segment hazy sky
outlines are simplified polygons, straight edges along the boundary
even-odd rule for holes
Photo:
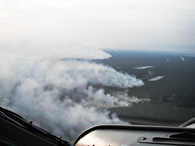
[[[34,49],[36,48],[41,49],[63,48],[64,49],[73,47],[74,48],[99,48],[132,49],[152,49],[173,50],[177,49],[184,52],[191,51],[195,52],[195,0],[112,0],[33,0],[0,0],[0,47],[1,51],[9,50],[13,50]]]

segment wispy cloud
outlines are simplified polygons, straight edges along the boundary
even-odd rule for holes
[[[139,67],[133,67],[136,69],[141,70],[151,68],[155,67],[153,66],[141,66]]]
[[[155,77],[147,80],[150,81],[157,81],[165,77],[163,76],[159,76]]]

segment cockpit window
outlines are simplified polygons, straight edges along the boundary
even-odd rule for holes
[[[123,0],[119,1],[115,0],[86,0],[82,1],[76,0],[71,1],[65,0],[53,1],[55,0],[22,0],[18,1],[10,0],[0,0],[0,101],[0,105],[15,112],[44,129],[56,135],[60,135],[65,140],[72,141],[84,130],[92,126],[99,124],[125,124],[171,126],[178,126],[191,118],[195,117],[195,102],[194,98],[195,80],[195,0],[146,0]]]

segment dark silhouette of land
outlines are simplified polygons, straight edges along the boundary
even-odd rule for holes
[[[195,57],[190,57],[185,54],[169,52],[136,51],[122,50],[118,51],[110,50],[104,50],[113,56],[109,59],[101,60],[94,60],[97,62],[102,63],[108,65],[112,67],[116,70],[120,72],[125,72],[138,78],[143,80],[145,84],[144,86],[136,88],[136,87],[128,89],[128,96],[136,96],[140,99],[150,99],[150,102],[142,102],[137,104],[133,104],[132,107],[125,107],[111,108],[110,111],[116,113],[120,119],[136,124],[147,124],[164,125],[177,126],[189,119],[195,117]],[[154,81],[150,81],[150,79],[154,78],[159,76],[164,78]],[[138,67],[142,67],[145,66],[151,66],[145,69],[135,68]],[[120,89],[113,89],[113,88],[109,90],[122,90]],[[107,91],[110,89],[106,89]]]

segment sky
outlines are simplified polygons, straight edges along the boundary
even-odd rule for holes
[[[195,52],[195,0],[109,0],[57,0],[59,1],[51,0],[0,0],[0,46],[1,52],[6,52],[11,53],[18,52],[34,52],[34,50],[50,50],[54,49],[64,50],[73,48],[77,50],[89,48],[94,48],[103,49],[107,48],[122,49],[139,49],[143,50],[147,49],[158,50],[164,50],[190,52]]]

